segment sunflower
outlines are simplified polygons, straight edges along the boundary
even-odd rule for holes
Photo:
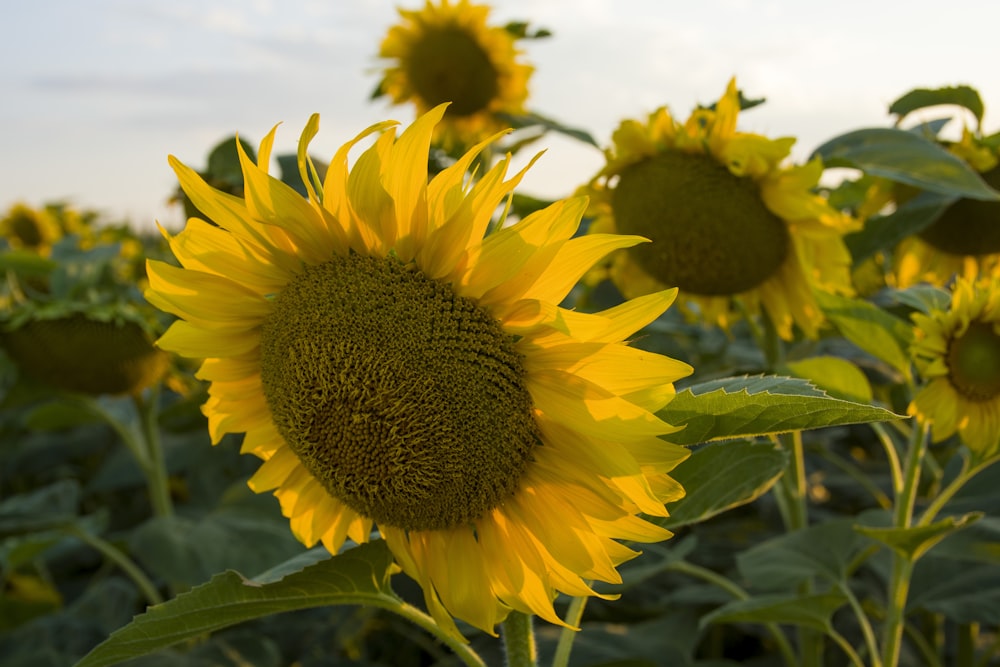
[[[508,126],[496,114],[521,114],[528,95],[527,82],[533,70],[530,65],[517,62],[516,37],[504,28],[486,25],[490,7],[461,0],[456,4],[443,0],[438,6],[428,0],[422,11],[398,9],[403,22],[390,28],[380,47],[379,57],[396,61],[384,70],[380,91],[388,95],[395,105],[413,101],[419,116],[442,103],[451,102],[442,123],[436,129],[436,140],[447,150],[456,149],[460,152]]]
[[[909,407],[910,414],[931,425],[933,442],[940,441],[956,433],[973,450],[985,456],[995,452],[1000,438],[1000,279],[995,278],[976,282],[959,277],[955,282],[950,308],[946,311],[936,310],[927,315],[914,313],[915,337],[912,355],[920,375],[926,382]]]
[[[944,286],[957,275],[973,281],[979,276],[1000,276],[1000,202],[962,198],[950,205],[934,222],[917,234],[902,240],[895,251],[895,280],[900,289],[921,282]],[[979,172],[985,182],[995,189],[1000,189],[1000,147],[989,146],[965,127],[961,140],[948,146],[949,151],[962,159]],[[894,189],[909,195],[912,189],[897,185]]]
[[[44,209],[37,210],[23,204],[13,204],[0,221],[0,237],[4,238],[12,248],[32,251],[43,256],[48,256],[52,245],[63,236],[63,231],[57,219],[53,216],[51,211]]]
[[[583,191],[591,195],[592,232],[639,234],[653,242],[615,253],[604,269],[622,293],[630,298],[672,286],[679,287],[682,307],[726,328],[740,309],[756,315],[762,305],[783,339],[791,339],[794,325],[813,338],[823,318],[812,292],[814,287],[843,293],[850,292],[850,256],[842,240],[843,233],[856,227],[856,221],[830,207],[826,200],[812,192],[824,170],[818,159],[801,166],[781,167],[795,140],[791,138],[772,139],[735,131],[740,100],[734,79],[714,109],[697,109],[683,125],[674,120],[665,107],[651,113],[646,122],[625,119],[612,136],[613,147],[606,151],[606,165]]]
[[[266,172],[274,131],[262,141],[257,164],[242,154],[246,200],[215,191],[191,169],[170,158],[184,191],[218,226],[194,218],[169,243],[183,268],[150,261],[148,300],[179,318],[159,341],[163,348],[204,360],[197,376],[212,383],[204,409],[214,443],[227,432],[246,432],[242,451],[265,461],[248,483],[255,492],[274,491],[297,539],[338,552],[347,538],[364,543],[375,525],[404,571],[423,586],[428,609],[442,626],[457,634],[453,615],[489,632],[513,609],[560,623],[551,603],[558,591],[573,596],[596,595],[587,580],[621,581],[615,566],[638,554],[616,540],[659,541],[670,534],[637,514],[666,515],[664,504],[684,494],[667,474],[688,452],[658,437],[676,430],[653,415],[674,395],[672,382],[692,370],[684,363],[631,347],[622,340],[658,317],[674,298],[674,291],[657,292],[597,314],[577,313],[557,306],[584,272],[608,252],[642,242],[642,238],[607,235],[573,237],[587,204],[583,198],[564,200],[484,237],[492,215],[525,173],[506,178],[510,155],[472,183],[465,171],[493,136],[427,182],[427,156],[434,129],[446,112],[443,104],[424,115],[397,138],[391,121],[372,126],[337,151],[321,184],[305,152],[319,126],[313,115],[299,142],[299,167],[309,195],[305,199]],[[348,170],[348,150],[372,133],[380,135]]]

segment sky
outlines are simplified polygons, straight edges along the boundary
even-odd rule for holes
[[[381,120],[413,121],[413,108],[368,99],[379,78],[378,44],[398,18],[396,7],[419,9],[423,0],[0,0],[0,213],[18,201],[35,207],[54,200],[101,212],[111,221],[129,220],[137,229],[153,229],[156,220],[175,231],[183,225],[181,209],[166,202],[177,185],[166,159],[170,153],[196,169],[203,169],[209,148],[235,132],[255,143],[280,122],[274,154],[294,152],[301,129],[312,112],[321,113],[321,129],[309,152],[325,160],[364,127]],[[590,132],[603,147],[622,118],[640,118],[663,105],[683,120],[696,104],[716,101],[733,75],[749,97],[766,97],[766,104],[740,115],[740,131],[799,138],[791,157],[799,163],[824,141],[855,128],[889,126],[888,104],[912,88],[967,84],[979,89],[986,105],[985,131],[1000,131],[1000,80],[995,71],[1000,54],[1000,3],[971,0],[890,2],[844,0],[832,4],[798,0],[498,0],[492,4],[491,23],[524,20],[553,32],[552,38],[522,42],[523,60],[535,65],[528,108]],[[537,145],[547,152],[525,178],[518,191],[550,198],[566,196],[603,166],[601,151],[571,139],[551,135]],[[923,120],[954,112],[924,113]]]

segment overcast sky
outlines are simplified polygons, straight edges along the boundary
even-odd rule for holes
[[[57,198],[150,228],[156,218],[175,230],[182,223],[180,210],[165,203],[176,184],[165,157],[170,153],[199,170],[211,146],[235,131],[255,142],[281,121],[274,153],[293,152],[302,127],[312,111],[321,113],[321,129],[311,152],[323,158],[370,123],[391,117],[409,123],[413,111],[367,100],[378,79],[376,53],[386,29],[397,21],[396,2],[379,0],[0,0],[0,210],[19,200],[35,206]],[[986,100],[986,131],[1000,130],[999,3],[971,0],[890,2],[873,0],[840,0],[834,3],[793,0],[499,0],[492,4],[494,23],[525,19],[554,33],[551,39],[523,42],[525,59],[535,65],[530,108],[589,131],[605,146],[618,121],[667,105],[683,119],[696,103],[716,101],[733,74],[748,95],[768,98],[768,103],[741,116],[740,130],[800,138],[792,156],[799,162],[824,140],[855,128],[888,125],[887,104],[911,88],[966,83],[978,87]],[[570,139],[547,139],[548,152],[522,183],[524,193],[564,197],[602,166],[601,153]]]

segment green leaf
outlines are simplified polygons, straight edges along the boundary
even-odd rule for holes
[[[858,532],[889,547],[899,554],[911,561],[916,561],[935,545],[948,536],[976,522],[984,515],[980,512],[972,512],[960,517],[948,517],[927,526],[918,526],[907,528],[890,528],[859,526],[854,527]]]
[[[828,356],[819,356],[800,360],[788,361],[779,371],[786,371],[791,375],[809,380],[832,396],[857,403],[871,404],[873,397],[871,386],[865,374],[854,364],[840,357]]]
[[[168,581],[176,583],[195,584],[206,581],[214,574],[228,568],[255,573],[264,571],[302,552],[303,548],[288,528],[287,521],[279,516],[275,517],[230,511],[217,511],[198,520],[181,517],[162,517],[152,518],[132,532],[129,542],[132,552],[151,571]]]
[[[661,525],[674,531],[679,527],[700,522],[725,511],[751,502],[767,491],[778,479],[786,466],[787,454],[769,443],[741,440],[707,445],[696,449],[691,456],[673,470],[670,475],[688,490],[684,498],[668,505],[670,517],[656,521]]]
[[[81,485],[75,480],[63,480],[31,492],[12,496],[0,502],[0,534],[15,534],[38,531],[61,526],[76,519],[81,495]]]
[[[272,583],[261,584],[230,570],[215,576],[211,581],[162,604],[151,607],[127,626],[115,632],[80,661],[76,667],[101,667],[146,654],[186,640],[249,620],[287,611],[330,605],[363,604],[388,609],[400,608],[404,603],[391,591],[389,580],[394,569],[392,555],[382,540],[354,548]]]
[[[9,271],[25,277],[45,277],[58,267],[58,263],[48,258],[43,257],[31,251],[15,249],[0,253],[0,270],[4,273]]]
[[[846,167],[859,169],[869,174],[912,185],[921,189],[948,195],[991,201],[1000,200],[1000,193],[989,187],[975,169],[934,141],[906,130],[890,128],[872,128],[853,131],[830,140],[815,150],[813,155],[821,157],[826,167]]]
[[[934,548],[933,557],[1000,565],[1000,519],[987,516],[950,535]]]
[[[665,437],[676,444],[689,445],[718,440],[773,434],[831,426],[891,420],[905,418],[887,410],[831,397],[805,380],[774,376],[746,376],[737,378],[727,378],[696,384],[678,393],[657,416],[671,424],[685,427],[680,431]]]
[[[978,91],[970,86],[960,86],[929,89],[918,88],[908,92],[893,102],[889,108],[889,113],[899,116],[897,122],[910,113],[916,110],[933,106],[944,105],[955,105],[960,106],[972,112],[977,121],[981,123],[984,112],[983,102]]]
[[[522,21],[513,21],[506,24],[503,29],[516,39],[540,39],[552,36],[552,32],[548,29],[544,28],[537,28],[533,30],[529,29],[529,23]]]
[[[947,311],[951,301],[951,293],[943,288],[927,284],[918,284],[902,290],[894,290],[889,295],[894,301],[918,310],[927,315],[933,310],[942,311]]]
[[[210,180],[219,180],[228,184],[243,185],[243,174],[237,149],[237,139],[249,158],[256,161],[256,150],[247,140],[234,135],[221,141],[210,151],[207,162],[207,168],[204,175]]]
[[[910,361],[908,350],[913,335],[911,326],[906,322],[866,301],[835,295],[820,291],[816,291],[817,302],[827,318],[838,330],[840,334],[866,352],[887,363],[901,373],[908,381],[911,377]]]
[[[906,237],[916,234],[929,226],[939,218],[948,207],[958,200],[957,196],[924,191],[902,204],[893,213],[882,216],[874,216],[867,220],[863,229],[846,235],[844,241],[850,251],[855,265],[872,256],[877,252],[890,250]]]
[[[562,134],[599,148],[598,144],[590,134],[583,130],[566,126],[555,120],[533,112],[517,115],[502,113],[496,114],[497,118],[514,129],[519,129],[531,127],[539,127]]]
[[[35,431],[55,431],[64,430],[78,426],[100,422],[101,418],[90,408],[81,403],[63,402],[50,402],[42,405],[30,411],[25,417],[25,426],[29,429]]]
[[[804,529],[772,538],[738,555],[736,559],[741,578],[753,583],[756,588],[767,590],[782,590],[791,589],[803,582],[820,577],[832,583],[843,582],[850,562],[865,545],[867,540],[854,531],[853,519],[842,519],[816,524]]]
[[[959,623],[974,623],[995,624],[1000,623],[1000,569],[993,564],[967,563],[938,558],[933,555],[919,562],[915,568],[911,585],[911,594],[907,605],[909,609],[925,609]]]
[[[824,594],[781,596],[762,596],[731,602],[704,616],[701,621],[701,627],[711,623],[737,623],[742,622],[787,624],[811,628],[821,632],[830,632],[832,628],[831,620],[834,613],[848,602],[843,595],[835,593]]]

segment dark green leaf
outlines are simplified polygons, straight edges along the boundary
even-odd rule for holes
[[[912,185],[919,188],[947,195],[992,201],[1000,199],[1000,194],[988,186],[974,169],[936,142],[908,131],[891,128],[872,128],[853,131],[830,140],[815,150],[813,155],[822,157],[825,167],[846,167],[859,169],[869,174]]]
[[[168,581],[176,583],[193,584],[204,582],[215,573],[228,569],[256,573],[264,571],[303,551],[303,547],[292,535],[285,520],[275,521],[263,516],[243,515],[231,512],[216,512],[196,521],[182,517],[160,517],[151,519],[134,531],[129,540],[130,546],[137,558],[154,573]]]
[[[287,611],[337,604],[364,604],[389,609],[399,608],[403,603],[391,590],[389,580],[394,568],[391,552],[381,540],[349,550],[272,583],[260,584],[232,571],[217,575],[209,582],[162,604],[151,607],[88,654],[76,667],[103,667],[249,620]]]
[[[1000,623],[1000,568],[992,564],[981,564],[953,561],[936,557],[932,555],[919,561],[914,571],[908,603],[909,609],[925,609],[943,616],[958,623],[972,623],[995,624]]]
[[[984,517],[961,530],[950,534],[935,547],[932,555],[936,558],[948,558],[958,560],[987,563],[1000,566],[1000,518]]]
[[[31,492],[12,496],[0,502],[0,534],[16,534],[37,531],[56,527],[72,521],[76,518],[81,494],[80,484],[75,480],[63,480]]]
[[[830,632],[832,628],[831,620],[834,613],[848,601],[843,595],[835,593],[786,596],[763,596],[731,602],[703,617],[701,621],[702,626],[712,623],[737,623],[742,622],[787,624],[808,627],[821,632]]]
[[[40,431],[55,431],[68,429],[73,427],[102,421],[100,417],[92,410],[85,405],[79,403],[63,402],[50,402],[42,405],[30,411],[25,418],[25,426],[31,430]]]
[[[685,427],[665,438],[682,445],[691,445],[709,441],[780,433],[839,425],[898,419],[902,417],[884,409],[833,398],[804,380],[773,376],[729,378],[697,384],[678,393],[658,415],[671,424]]]
[[[978,123],[982,121],[984,106],[978,91],[970,86],[963,85],[952,87],[945,87],[934,89],[925,89],[921,88],[910,91],[893,102],[889,108],[889,113],[899,116],[899,120],[915,110],[940,105],[955,105],[960,106],[972,112]]]
[[[830,322],[837,328],[840,334],[863,350],[884,361],[900,372],[908,380],[911,376],[910,361],[908,350],[913,333],[911,325],[866,301],[818,291],[816,295],[818,303]]]
[[[773,538],[737,555],[737,564],[741,577],[757,588],[765,590],[784,590],[792,588],[803,582],[819,577],[833,583],[845,581],[848,563],[867,544],[866,540],[855,532],[852,519],[842,519],[816,524],[807,528]]]
[[[786,465],[787,454],[769,443],[761,443],[745,440],[707,445],[696,449],[691,456],[672,471],[671,476],[683,485],[687,492],[684,498],[668,505],[671,517],[657,521],[663,526],[672,529],[703,521],[722,512],[753,501],[768,490],[780,476]]]
[[[948,517],[926,526],[921,526],[906,528],[891,528],[856,526],[858,532],[889,547],[911,561],[915,561],[943,539],[982,518],[982,513],[970,513],[960,517]]]
[[[844,238],[855,264],[859,263],[880,251],[889,251],[905,238],[916,234],[936,221],[948,207],[958,200],[956,196],[930,192],[922,192],[915,197],[902,204],[892,213],[882,216],[874,216],[867,220],[862,230],[848,234]]]

